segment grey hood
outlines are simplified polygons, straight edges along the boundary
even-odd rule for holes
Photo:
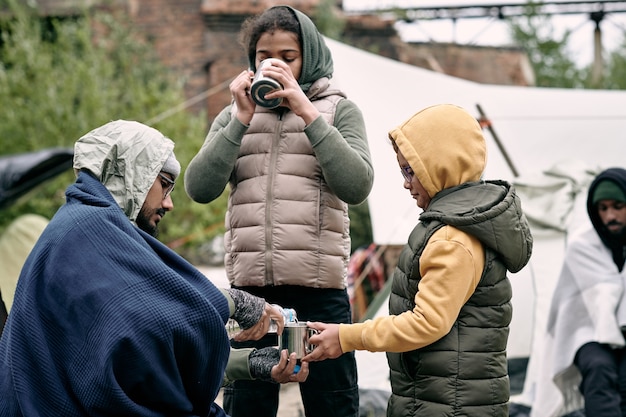
[[[134,121],[117,120],[108,123],[89,132],[79,139],[75,144],[73,166],[76,172],[82,169],[86,169],[96,176],[109,191],[130,220],[134,223],[143,205],[144,201],[158,174],[167,162],[170,168],[167,172],[173,175],[175,180],[180,173],[180,165],[173,154],[174,142],[162,134],[158,130]]]

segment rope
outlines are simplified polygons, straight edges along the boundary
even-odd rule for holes
[[[235,77],[233,77],[225,81],[212,87],[205,91],[174,107],[165,111],[158,115],[147,121],[146,124],[151,125],[159,122],[169,117],[178,112],[186,109],[192,105],[213,95],[224,89],[224,88],[229,86],[229,85]]]

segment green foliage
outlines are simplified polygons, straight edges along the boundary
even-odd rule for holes
[[[176,154],[184,169],[201,145],[206,133],[205,116],[182,111],[152,125],[149,120],[185,102],[181,82],[161,64],[152,47],[133,31],[124,17],[105,13],[85,13],[73,18],[40,19],[32,10],[12,4],[12,15],[5,14],[0,21],[0,100],[3,104],[0,114],[0,156],[54,147],[72,147],[75,141],[86,132],[111,120],[121,119],[136,120],[153,126],[176,142]],[[161,225],[161,240],[168,242],[176,241],[177,248],[182,251],[185,245],[208,240],[222,229],[225,201],[224,196],[206,207],[190,201],[181,183],[172,193],[175,209]],[[36,213],[50,218],[64,201],[64,190],[74,180],[72,172],[68,172],[38,187],[0,215],[0,233],[19,214]]]
[[[513,40],[527,51],[536,77],[536,85],[541,87],[570,88],[626,89],[626,31],[621,46],[616,50],[608,53],[601,82],[592,80],[592,64],[581,68],[577,66],[568,47],[568,42],[572,32],[566,31],[561,38],[557,37],[550,17],[539,15],[537,11],[537,3],[529,2],[526,7],[527,12],[525,16],[511,22],[510,29]]]
[[[207,125],[204,114],[194,115],[187,111],[169,112],[184,103],[183,84],[161,64],[151,45],[135,32],[125,16],[90,11],[74,17],[42,19],[32,10],[12,2],[10,15],[5,14],[0,20],[0,101],[5,104],[0,114],[0,155],[16,154],[54,147],[73,147],[74,142],[85,133],[111,120],[121,119],[136,120],[151,125],[176,142],[176,154],[184,169],[199,149],[205,137]],[[192,202],[185,193],[181,178],[172,195],[175,208],[160,225],[160,239],[188,258],[195,258],[201,245],[224,231],[223,221],[227,202],[227,191],[217,200],[207,205]],[[37,187],[12,206],[2,211],[0,218],[0,234],[19,214],[36,213],[50,219],[64,202],[64,191],[74,180],[73,172],[69,171]],[[367,204],[350,207],[353,248],[368,244],[373,240]],[[331,2],[325,1],[319,11],[318,17],[326,34],[340,33],[344,25],[333,11]]]
[[[351,247],[351,253],[353,253],[357,248],[368,245],[373,242],[373,234],[369,209],[367,202],[357,205],[353,205],[349,207],[350,225]]]
[[[321,0],[315,11],[315,23],[320,33],[333,39],[338,40],[341,38],[345,25],[345,21],[340,17],[335,5],[337,3],[333,0]]]
[[[523,17],[511,22],[510,28],[512,37],[515,42],[525,48],[529,56],[535,75],[537,86],[542,87],[573,88],[580,88],[584,86],[584,72],[578,69],[567,48],[567,44],[571,33],[567,30],[560,39],[556,36],[550,17],[538,15],[536,9],[536,4],[530,3],[526,6],[527,14]]]
[[[626,32],[622,35],[624,36],[621,44],[617,49],[609,54],[606,67],[606,76],[603,81],[601,88],[610,89],[618,89],[622,90],[626,89]]]

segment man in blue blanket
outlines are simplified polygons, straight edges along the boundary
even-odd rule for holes
[[[246,352],[244,367],[228,364],[230,349],[225,325],[230,316],[244,329],[237,340],[258,339],[267,332],[270,318],[282,318],[281,313],[261,299],[240,291],[218,289],[192,265],[156,239],[158,224],[173,205],[170,194],[181,171],[173,152],[174,143],[156,130],[137,122],[118,120],[95,129],[79,139],[75,145],[74,164],[77,180],[66,191],[66,202],[49,223],[26,261],[19,278],[12,309],[0,340],[0,416],[225,416],[224,412],[214,401],[225,377],[273,380],[277,382],[302,381],[309,372],[305,364],[297,375],[293,373],[295,362],[273,348]]]

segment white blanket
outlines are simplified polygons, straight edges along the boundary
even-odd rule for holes
[[[583,407],[583,399],[578,388],[581,380],[581,375],[573,363],[576,352],[584,344],[593,341],[609,344],[615,347],[622,347],[625,343],[620,327],[626,325],[626,303],[622,303],[626,270],[620,274],[608,249],[601,241],[593,227],[590,225],[571,238],[566,250],[565,261],[553,294],[545,337],[545,347],[541,370],[542,375],[538,378],[534,401],[531,407],[531,417],[553,417],[560,416]]]

